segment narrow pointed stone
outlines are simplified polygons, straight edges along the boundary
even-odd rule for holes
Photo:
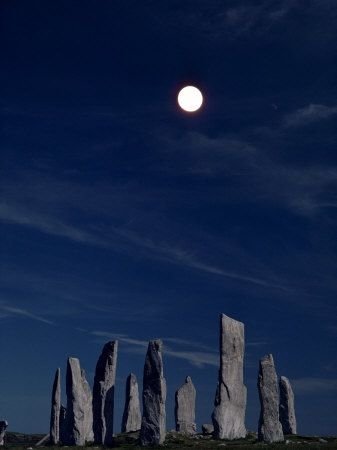
[[[0,446],[4,446],[4,442],[6,433],[6,430],[8,426],[8,422],[5,420],[0,420]]]
[[[245,418],[247,390],[243,382],[243,368],[245,341],[244,338],[244,324],[221,313],[220,318],[220,367],[214,405],[215,406],[212,417],[214,428],[214,436],[219,439],[236,439],[246,437]]]
[[[60,368],[58,368],[55,375],[52,392],[51,406],[50,427],[50,443],[53,445],[57,445],[60,440],[60,419],[61,397],[61,387],[60,372]]]
[[[288,435],[293,434],[297,434],[297,428],[295,411],[294,402],[294,396],[292,388],[289,379],[281,375],[279,384],[280,392],[280,404],[279,408],[280,420],[284,434]]]
[[[144,368],[143,385],[143,412],[140,436],[140,441],[142,446],[151,445],[160,445],[164,442],[166,434],[166,413],[165,409],[166,395],[166,381],[163,374],[162,349],[162,340],[154,340],[149,342]]]
[[[81,369],[79,360],[76,358],[68,358],[66,381],[67,405],[66,422],[65,426],[64,443],[66,445],[71,445],[84,446],[86,442],[93,442],[93,426],[92,403],[92,396],[89,384],[86,379],[84,370]]]
[[[109,446],[113,444],[114,424],[114,397],[116,373],[118,346],[118,341],[110,341],[104,345],[103,349],[96,366],[93,391],[93,427],[95,443]]]
[[[190,376],[187,376],[183,385],[176,391],[175,396],[175,415],[176,431],[188,435],[192,435],[196,433],[195,413],[195,409],[196,391]]]
[[[135,375],[131,373],[127,378],[126,385],[125,405],[124,410],[122,421],[121,431],[126,433],[140,430],[141,426],[141,416],[138,385],[137,379]]]
[[[273,356],[270,354],[263,357],[260,361],[258,379],[258,388],[261,407],[258,429],[258,440],[269,443],[283,441],[284,437],[281,424],[279,420],[279,395],[277,375],[274,364]]]

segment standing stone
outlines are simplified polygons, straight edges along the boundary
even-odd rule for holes
[[[184,384],[176,391],[175,396],[175,415],[176,431],[188,435],[192,435],[196,433],[195,413],[195,409],[196,391],[190,376],[187,376]]]
[[[258,429],[258,438],[260,441],[264,441],[268,443],[283,441],[284,439],[282,428],[279,418],[279,397],[278,382],[274,364],[273,356],[270,354],[263,357],[260,361],[258,379],[258,388],[261,407]]]
[[[294,396],[292,388],[288,378],[281,376],[279,384],[280,392],[280,404],[279,409],[280,421],[283,429],[283,433],[287,435],[293,434],[297,434],[297,429],[295,412],[294,401]]]
[[[93,425],[92,402],[92,396],[89,384],[86,379],[84,370],[81,369],[79,360],[76,358],[68,358],[66,381],[67,405],[66,422],[65,427],[64,444],[71,445],[84,446],[86,442],[93,442]]]
[[[118,341],[112,341],[105,344],[96,366],[93,391],[93,427],[95,443],[108,446],[112,445],[113,441],[114,397],[116,370],[118,347]]]
[[[124,411],[122,421],[121,432],[132,432],[140,430],[141,426],[141,415],[140,406],[138,385],[136,376],[132,373],[127,377],[126,386],[125,404]]]
[[[231,440],[246,437],[245,416],[247,391],[243,381],[243,371],[244,349],[245,345],[244,336],[244,324],[229,317],[224,314],[220,314],[220,367],[218,379],[218,384],[214,404],[215,408],[213,412],[212,417],[214,428],[214,436],[219,439],[227,439]]]
[[[61,387],[60,372],[60,368],[58,368],[55,375],[52,392],[51,406],[50,427],[50,443],[53,445],[58,445],[60,438],[60,418],[61,396]]]
[[[165,409],[166,393],[166,381],[163,375],[162,348],[162,340],[154,340],[149,342],[144,368],[143,383],[143,412],[140,436],[140,441],[142,446],[151,445],[159,445],[164,442],[166,434],[166,413]]]
[[[8,426],[8,422],[5,420],[0,420],[0,446],[4,446],[4,440],[6,432],[6,430]]]

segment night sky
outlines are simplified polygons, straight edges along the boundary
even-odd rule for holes
[[[120,429],[126,376],[133,371],[140,384],[148,339],[164,339],[164,368],[168,386],[168,429],[173,428],[174,392],[190,374],[197,389],[197,425],[210,421],[217,379],[218,357],[218,315],[222,312],[246,324],[245,382],[248,388],[247,429],[257,430],[259,406],[256,384],[259,358],[272,352],[278,374],[287,376],[294,386],[299,433],[337,435],[337,232],[337,4],[335,0],[106,0],[98,1],[76,0],[2,0],[0,7],[0,253],[0,338],[1,342],[0,395],[0,417],[9,420],[11,430],[25,432],[48,432],[51,390],[55,368],[61,367],[64,384],[67,356],[78,357],[92,384],[96,361],[106,340],[119,339],[115,428]],[[204,107],[192,115],[179,109],[175,96],[185,84],[197,85],[205,95]]]

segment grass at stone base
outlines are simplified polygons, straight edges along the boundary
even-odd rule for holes
[[[159,450],[186,450],[191,449],[208,450],[212,449],[237,450],[247,450],[251,449],[262,450],[301,450],[306,449],[310,450],[337,449],[337,437],[326,437],[320,438],[327,442],[319,442],[320,437],[292,436],[285,437],[289,444],[284,443],[266,444],[257,442],[255,435],[251,434],[246,438],[233,441],[223,441],[215,440],[208,436],[206,437],[199,435],[197,437],[191,438],[174,433],[168,433],[165,443],[161,446],[144,447],[138,446],[137,434],[132,433],[130,434],[121,434],[116,436],[114,444],[114,448],[122,450],[146,450],[144,449]],[[105,450],[104,447],[100,447],[93,445],[89,445],[84,447],[61,447],[45,446],[37,447],[46,450],[60,450],[63,448],[67,450]],[[24,445],[15,443],[5,445],[10,450],[25,450],[30,447],[34,447],[29,440]]]

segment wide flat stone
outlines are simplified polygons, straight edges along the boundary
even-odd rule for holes
[[[63,435],[64,445],[70,445],[83,446],[88,442],[93,442],[93,425],[92,402],[92,395],[90,387],[86,379],[85,372],[81,369],[79,360],[76,358],[68,358],[66,381],[67,405],[66,419],[64,437]]]
[[[246,437],[245,417],[247,392],[246,387],[243,382],[243,367],[245,343],[244,332],[244,324],[229,317],[224,314],[220,314],[220,365],[217,389],[214,403],[215,407],[212,416],[214,428],[214,436],[219,439],[236,439]]]

